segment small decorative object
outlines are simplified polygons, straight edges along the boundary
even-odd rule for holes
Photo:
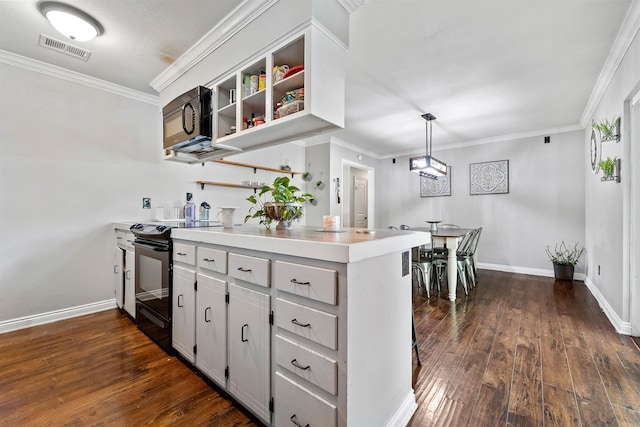
[[[309,182],[312,180],[312,174],[308,172],[304,172],[302,175],[303,180]]]
[[[600,160],[599,166],[603,173],[602,181],[614,180],[615,178],[614,174],[616,166],[616,158],[610,159],[612,158],[608,157],[604,160]]]
[[[420,197],[428,197],[451,196],[451,166],[447,166],[447,174],[443,176],[439,176],[434,179],[424,176],[420,176]]]
[[[321,181],[317,181],[316,184],[316,188],[320,189],[318,190],[323,190],[325,188],[325,184]]]
[[[509,160],[496,161],[479,163],[474,163],[469,165],[470,169],[469,173],[470,181],[470,195],[498,194],[505,194],[509,192]]]
[[[271,186],[263,186],[257,196],[253,195],[245,199],[254,205],[250,208],[249,213],[245,218],[245,223],[252,218],[260,218],[260,225],[264,225],[268,230],[274,220],[279,222],[276,228],[278,230],[289,230],[291,227],[291,221],[299,219],[303,214],[303,208],[302,203],[314,197],[308,193],[295,194],[301,190],[297,187],[290,184],[290,179],[286,176],[282,176],[275,179]]]
[[[617,117],[610,122],[609,120],[605,119],[602,121],[593,123],[593,127],[599,131],[602,139],[602,141],[610,141],[615,140],[617,143],[620,139],[620,117]]]
[[[316,206],[318,203],[317,199],[313,198],[312,197],[309,201],[310,204],[314,206]]]
[[[280,168],[281,170],[286,171],[291,171],[291,169],[290,165],[284,164],[286,165],[281,165]]]
[[[324,215],[323,218],[323,231],[339,231],[340,229],[340,218],[339,216],[329,215]]]
[[[581,246],[577,241],[573,247],[567,247],[563,240],[560,245],[556,244],[552,252],[547,244],[546,251],[547,255],[554,265],[554,273],[556,280],[573,280],[575,266],[579,261],[585,250],[584,246]]]

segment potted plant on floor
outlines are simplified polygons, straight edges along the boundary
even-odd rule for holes
[[[301,190],[297,187],[290,184],[290,179],[284,175],[275,179],[272,185],[263,186],[259,194],[250,196],[247,200],[254,205],[250,208],[249,213],[244,219],[245,224],[249,219],[256,218],[260,219],[259,223],[269,229],[273,221],[279,221],[276,230],[289,230],[291,227],[291,221],[299,219],[303,213],[303,203],[314,197],[308,193],[297,194]]]
[[[556,280],[573,280],[575,266],[579,261],[585,251],[585,247],[576,242],[573,247],[568,247],[563,240],[559,245],[556,243],[553,252],[547,244],[546,251],[549,258],[553,263],[554,267],[554,273]]]

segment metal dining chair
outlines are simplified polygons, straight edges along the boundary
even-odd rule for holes
[[[421,254],[421,250],[418,246],[412,249],[412,272],[418,288],[419,289],[422,284],[425,288],[427,298],[430,298],[431,277],[432,269],[432,263],[430,258]]]

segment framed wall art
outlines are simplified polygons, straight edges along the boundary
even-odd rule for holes
[[[509,160],[501,160],[499,161],[477,163],[473,163],[469,165],[470,195],[501,194],[509,193]]]
[[[420,179],[420,197],[428,197],[451,196],[451,166],[447,166],[447,175],[433,179],[421,176]]]

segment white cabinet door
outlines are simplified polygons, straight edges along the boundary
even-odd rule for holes
[[[226,342],[227,328],[227,309],[225,300],[226,292],[226,282],[203,274],[198,274],[197,278],[198,286],[196,301],[196,340],[197,346],[196,365],[203,373],[223,387],[226,386],[225,370],[227,366],[226,354],[227,350]]]
[[[124,291],[124,308],[134,319],[136,315],[135,292],[135,252],[131,250],[126,250],[125,255],[125,267],[124,278],[125,282]]]
[[[117,306],[121,310],[124,306],[124,278],[123,274],[124,260],[124,254],[122,249],[118,247],[114,248],[113,273],[113,279],[114,293]]]
[[[229,391],[257,415],[269,423],[271,416],[269,408],[270,394],[270,326],[269,322],[270,304],[270,296],[230,283],[229,288],[229,332],[228,336],[229,354]]]
[[[195,360],[193,351],[195,343],[195,286],[196,272],[174,265],[173,272],[172,320],[172,345],[181,355],[191,363]]]

